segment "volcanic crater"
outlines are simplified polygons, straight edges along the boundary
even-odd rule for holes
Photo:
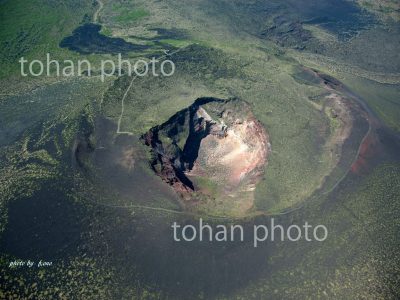
[[[270,148],[269,137],[263,125],[255,118],[248,103],[244,101],[236,99],[199,98],[190,106],[178,112],[163,124],[153,127],[141,137],[146,146],[150,146],[150,164],[155,173],[174,189],[180,197],[180,203],[185,209],[199,207],[204,203],[208,210],[212,207],[225,211],[242,213],[247,211],[253,207],[255,186],[262,179]]]

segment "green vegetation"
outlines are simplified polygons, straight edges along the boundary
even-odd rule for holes
[[[323,48],[289,49],[260,34],[274,18],[291,18],[286,5],[270,6],[271,1],[169,1],[147,0],[105,2],[99,18],[103,34],[139,40],[155,47],[145,52],[133,52],[127,55],[131,59],[161,53],[161,46],[181,49],[169,58],[176,63],[176,73],[172,77],[108,78],[104,84],[98,78],[40,79],[19,77],[18,58],[43,59],[48,52],[55,60],[88,58],[95,63],[103,58],[116,59],[111,55],[81,55],[58,47],[60,41],[84,21],[88,21],[96,8],[96,2],[72,0],[66,1],[41,0],[37,1],[0,0],[0,82],[2,89],[0,108],[0,235],[2,242],[0,256],[0,298],[117,299],[255,299],[352,298],[394,299],[398,293],[400,210],[398,198],[400,167],[394,157],[383,151],[372,157],[364,157],[370,165],[360,174],[350,173],[332,193],[310,197],[326,179],[333,186],[348,171],[357,151],[363,132],[359,127],[344,153],[342,165],[336,166],[336,153],[326,146],[340,122],[322,109],[326,92],[317,81],[300,71],[304,66],[314,68],[338,78],[364,100],[383,122],[398,132],[400,128],[397,26],[387,23],[389,30],[378,24],[361,32],[348,41],[339,41],[337,35],[319,26],[308,24],[305,28]],[[225,215],[227,210],[218,198],[211,203],[205,203],[199,215],[183,212],[176,195],[149,167],[147,152],[138,137],[154,126],[163,123],[178,111],[189,106],[199,97],[238,98],[249,103],[257,119],[261,121],[269,135],[271,147],[263,180],[256,186],[254,210],[244,220]],[[255,250],[250,243],[172,243],[170,225],[175,221],[190,223],[194,217],[201,216],[211,222],[243,224],[248,227],[269,218],[260,214],[253,218],[257,211],[274,215],[281,224],[311,223],[327,225],[329,236],[325,243],[269,243]],[[7,262],[22,257],[54,257],[53,269],[10,269]],[[378,8],[369,0],[359,0],[371,8],[393,15],[394,1],[377,1],[384,6]],[[197,185],[215,196],[215,185],[207,178],[198,178]],[[302,30],[296,27],[296,45],[309,45],[301,39]],[[284,21],[287,30],[299,25]],[[397,150],[396,143],[389,143],[390,150]],[[117,134],[117,125],[126,134]],[[296,15],[295,20],[306,21]]]
[[[124,10],[114,19],[118,22],[123,23],[127,23],[134,22],[149,15],[149,12],[143,9],[135,9],[137,10],[129,11]]]
[[[400,84],[384,84],[354,76],[347,76],[343,80],[353,91],[362,97],[378,116],[382,120],[390,127],[400,132],[400,121],[399,117],[400,113],[400,100],[399,96],[400,92]]]
[[[69,1],[65,4],[47,0],[34,1],[10,0],[0,2],[0,54],[1,60],[0,79],[16,75],[20,68],[18,61],[22,56],[28,59],[45,59],[46,53],[50,53],[53,58],[61,60],[74,57],[69,51],[59,48],[59,43],[65,36],[70,34],[80,23],[86,14],[91,14],[92,8],[91,1]]]
[[[123,24],[135,22],[145,17],[150,15],[149,11],[143,8],[139,8],[135,6],[131,6],[126,4],[118,3],[119,4],[113,3],[110,9],[111,13],[114,17],[115,22],[123,23]]]
[[[218,192],[218,188],[217,184],[208,178],[204,177],[196,177],[195,180],[195,184],[197,184],[202,191],[204,191],[205,194],[210,195],[213,197],[218,197],[217,190]]]
[[[161,39],[160,42],[163,43],[173,46],[177,48],[185,47],[191,44],[192,44],[192,42],[188,40],[170,39]]]
[[[112,36],[112,30],[110,28],[106,27],[103,26],[100,32],[102,34],[108,36]]]

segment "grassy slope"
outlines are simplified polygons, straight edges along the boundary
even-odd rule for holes
[[[18,62],[19,58],[23,56],[29,60],[36,59],[45,60],[46,53],[50,53],[53,58],[61,60],[76,58],[73,54],[67,50],[59,48],[58,45],[62,38],[70,34],[78,25],[83,19],[85,14],[91,15],[92,9],[92,1],[77,1],[61,2],[48,0],[34,1],[2,1],[0,4],[0,46],[2,58],[1,61],[0,78],[4,78],[19,74],[20,67]]]
[[[395,85],[383,84],[366,79],[354,76],[347,75],[344,75],[343,82],[347,85],[356,93],[365,99],[367,103],[384,123],[395,130],[400,132],[400,97],[399,99],[400,92],[400,88],[399,84]]]
[[[127,113],[124,119],[123,129],[139,134],[151,127],[164,121],[177,110],[187,106],[198,96],[239,96],[253,104],[258,118],[265,124],[272,138],[273,151],[267,171],[266,180],[258,188],[258,204],[269,209],[279,209],[289,206],[314,189],[328,165],[318,166],[316,157],[324,157],[314,146],[313,139],[317,128],[326,121],[307,103],[307,96],[319,93],[318,89],[296,83],[290,75],[293,62],[289,60],[274,46],[262,43],[247,36],[241,36],[217,18],[211,18],[209,23],[197,27],[199,20],[207,19],[207,15],[186,3],[183,7],[186,11],[162,9],[149,0],[148,11],[156,11],[147,26],[163,25],[172,27],[180,25],[191,32],[193,38],[224,51],[211,62],[209,54],[198,64],[188,64],[188,73],[183,72],[165,82],[151,81],[135,82],[134,87],[128,98]],[[285,258],[295,257],[299,260],[287,268],[279,266],[286,263],[274,256],[271,263],[278,270],[273,277],[262,278],[237,294],[245,299],[256,298],[274,293],[283,297],[299,298],[310,295],[319,296],[326,294],[338,297],[346,297],[350,294],[368,296],[365,286],[373,287],[380,284],[381,277],[387,273],[378,247],[383,243],[390,258],[396,258],[391,251],[396,248],[392,237],[397,229],[397,216],[393,214],[394,200],[398,192],[398,167],[386,166],[378,170],[356,191],[341,194],[338,198],[344,200],[328,211],[321,210],[313,206],[307,206],[308,216],[316,222],[327,222],[332,231],[332,239],[321,248],[304,245],[300,248],[284,247],[278,249]],[[96,97],[97,90],[84,94],[77,93],[70,95],[79,105],[72,103],[64,111],[76,110],[67,122],[63,114],[39,131],[44,138],[35,140],[37,147],[26,154],[23,139],[15,145],[15,155],[11,155],[9,162],[20,166],[29,165],[22,174],[7,165],[1,182],[7,186],[3,191],[9,197],[14,197],[22,185],[27,185],[27,196],[32,195],[43,179],[57,178],[59,165],[53,161],[62,159],[56,156],[52,159],[40,150],[52,143],[57,144],[59,133],[51,131],[52,126],[61,122],[61,136],[71,143],[77,130],[76,124],[83,106],[82,98],[88,100]],[[83,261],[72,258],[69,266],[62,267],[52,274],[33,274],[33,278],[46,279],[39,289],[38,296],[46,290],[52,295],[59,295],[60,290],[68,297],[76,296],[73,291],[81,284],[82,275],[89,269],[91,279],[81,293],[87,299],[102,295],[109,298],[105,285],[111,289],[116,287],[106,285],[113,274],[107,266],[101,268],[89,259]],[[109,93],[110,98],[105,108],[112,119],[117,121],[120,111],[119,100],[127,83],[122,79]],[[54,19],[41,29],[49,43],[44,40],[29,53],[43,53],[57,45],[49,35],[53,26],[58,28],[58,19]],[[102,247],[104,228],[115,226],[121,222],[119,215],[113,216],[110,224],[94,216],[90,221],[97,224],[98,229],[88,229],[87,236],[98,230]],[[75,9],[71,8],[64,12],[74,23],[62,29],[70,32],[79,22],[81,15],[71,17]],[[364,232],[363,221],[372,226],[375,243],[371,243],[369,232]],[[220,71],[228,64],[232,64],[233,76]],[[333,256],[338,264],[329,267],[323,266],[330,263]],[[133,289],[121,291],[119,295],[137,292]],[[127,271],[123,263],[111,266]],[[12,183],[12,190],[8,189],[10,178],[18,180]],[[23,282],[30,275],[23,274],[18,279]],[[321,276],[321,266],[328,273],[327,277]],[[8,277],[6,284],[15,285],[15,281]],[[200,49],[195,54],[200,56],[208,51]],[[351,257],[360,255],[360,260],[352,262]],[[200,74],[200,78],[193,78],[187,74]],[[68,154],[70,144],[66,143],[64,151]],[[350,220],[342,231],[343,220]],[[59,280],[57,285],[51,284],[55,277]],[[35,291],[34,283],[28,281],[29,286]],[[131,225],[131,217],[127,216],[125,221]],[[353,241],[356,236],[357,240],[352,247],[348,241]],[[64,50],[54,49],[58,53],[63,56]],[[368,254],[361,255],[366,247]],[[363,222],[354,220],[354,215]],[[133,274],[136,269],[129,269]],[[191,21],[185,20],[188,15]],[[298,215],[300,220],[305,216]],[[154,298],[158,295],[147,295]],[[22,14],[22,6],[18,6]]]

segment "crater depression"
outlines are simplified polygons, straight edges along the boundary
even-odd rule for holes
[[[231,214],[240,214],[253,208],[255,187],[263,175],[270,147],[268,134],[261,123],[254,116],[247,102],[235,99],[225,100],[213,98],[199,98],[191,106],[178,112],[163,124],[154,127],[141,136],[143,141],[150,149],[150,164],[155,173],[174,189],[180,196],[180,205],[189,210],[212,211],[214,207]]]

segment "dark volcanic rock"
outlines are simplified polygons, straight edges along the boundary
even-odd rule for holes
[[[273,25],[261,32],[261,36],[264,38],[269,39],[275,42],[279,45],[283,47],[288,47],[303,50],[310,47],[317,48],[322,46],[320,45],[317,47],[317,41],[312,35],[310,31],[304,29],[302,25],[299,21],[295,21],[287,20],[284,16],[279,16],[273,19]]]
[[[100,54],[104,54],[109,53],[114,54],[130,52],[131,51],[144,50],[148,48],[148,46],[142,45],[138,45],[127,42],[121,38],[116,38],[108,37],[99,33],[101,26],[96,24],[88,23],[79,27],[74,30],[72,36],[66,37],[60,42],[60,47],[64,48],[84,54],[89,54],[93,53]]]

